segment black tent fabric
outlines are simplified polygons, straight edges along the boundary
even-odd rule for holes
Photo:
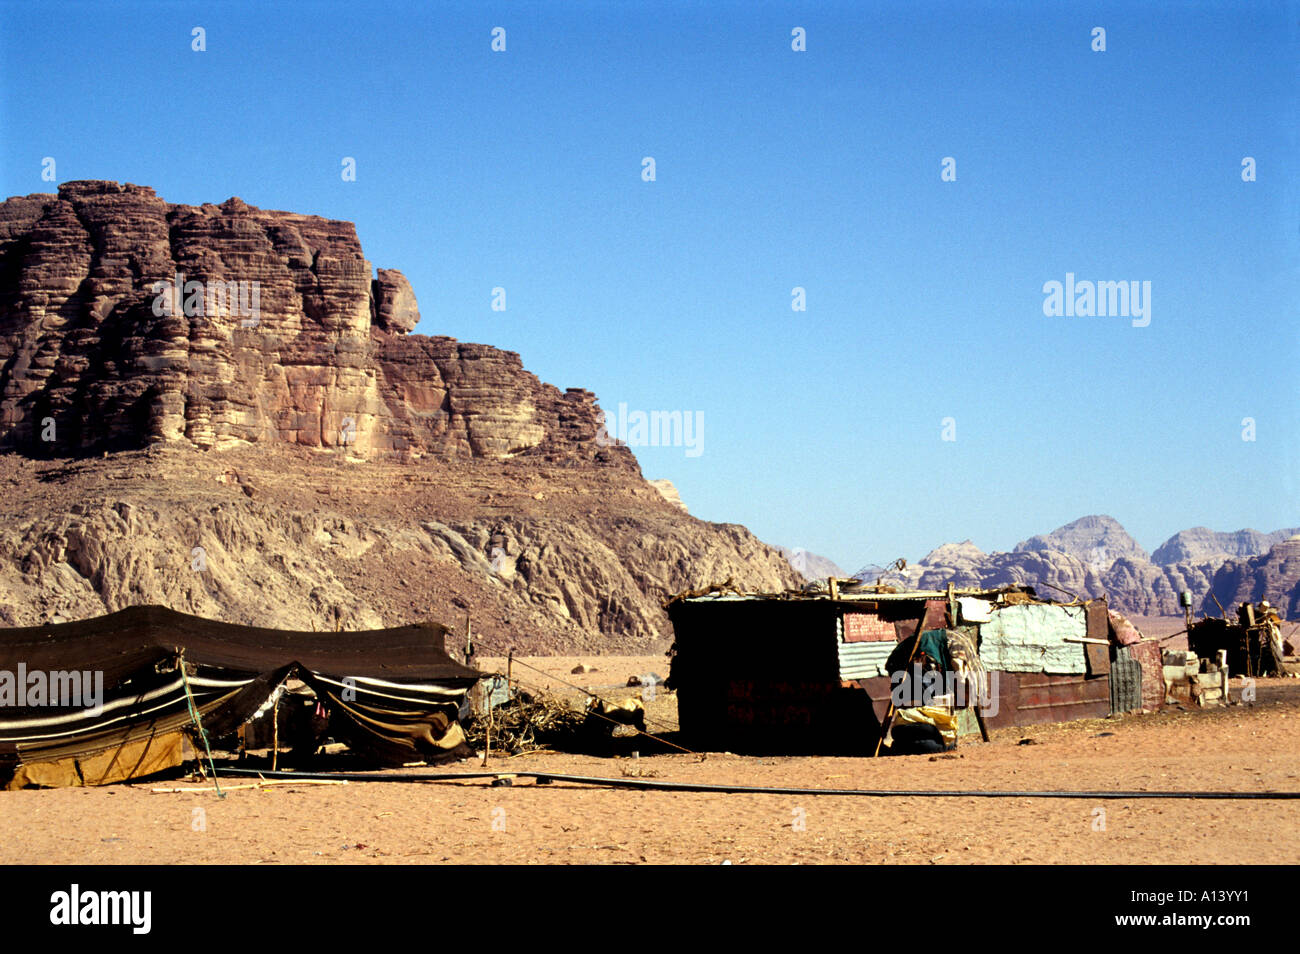
[[[452,660],[444,650],[445,627],[432,623],[361,632],[299,632],[236,625],[184,614],[159,606],[138,606],[89,620],[0,631],[0,787],[103,784],[148,774],[181,762],[183,731],[194,726],[190,700],[211,736],[234,731],[267,703],[292,674],[308,683],[331,712],[331,729],[354,750],[384,764],[445,761],[469,753],[456,716],[466,691],[480,674]]]

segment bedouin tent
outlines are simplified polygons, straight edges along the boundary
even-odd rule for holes
[[[291,675],[308,684],[330,712],[330,731],[357,753],[384,764],[445,761],[469,754],[457,716],[464,695],[480,674],[450,659],[444,648],[445,627],[431,623],[360,632],[300,632],[236,625],[189,615],[158,606],[135,606],[93,619],[0,631],[0,788],[107,784],[150,774],[182,763],[185,732],[194,730],[194,709],[210,739],[233,732],[262,708]],[[95,699],[94,684],[101,678],[102,695]],[[83,690],[78,700],[68,688]]]

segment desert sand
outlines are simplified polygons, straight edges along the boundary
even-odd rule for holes
[[[204,787],[180,778],[109,787],[0,793],[0,847],[9,863],[99,864],[654,863],[722,864],[857,863],[1293,864],[1300,860],[1300,801],[1239,801],[803,796],[635,791],[517,780],[509,787],[492,787],[488,781],[316,785],[286,784],[227,792],[157,792],[153,789]],[[490,759],[492,772],[535,771],[770,786],[907,790],[1161,790],[1300,791],[1300,679],[1260,680],[1256,703],[1209,710],[1185,710],[995,731],[989,744],[967,740],[948,755],[881,758],[750,757],[721,753],[601,757],[543,752]],[[531,673],[540,682],[614,685],[648,669],[667,675],[663,657],[569,657],[520,660],[552,674]],[[673,694],[661,692],[650,705],[651,717],[664,723],[675,719]],[[477,758],[438,770],[482,772]],[[568,670],[582,660],[597,670],[577,677]],[[226,785],[248,785],[249,779],[229,777]]]

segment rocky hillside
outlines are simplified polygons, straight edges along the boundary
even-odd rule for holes
[[[1300,620],[1300,535],[1295,535],[1272,546],[1266,554],[1225,562],[1216,572],[1211,585],[1213,596],[1227,608],[1241,602],[1267,599],[1278,607],[1284,617],[1289,620]]]
[[[1191,590],[1194,608],[1218,615],[1218,607],[1208,595],[1212,588],[1226,607],[1243,591],[1258,592],[1254,599],[1268,598],[1281,606],[1295,606],[1300,597],[1287,555],[1294,543],[1283,543],[1297,531],[1214,533],[1203,528],[1178,533],[1149,556],[1110,516],[1094,514],[1020,543],[1011,552],[986,554],[969,541],[941,545],[901,573],[888,573],[878,567],[867,567],[856,575],[873,582],[878,578],[908,586],[940,589],[950,580],[961,586],[998,586],[1016,583],[1034,585],[1046,595],[1061,598],[1067,593],[1085,597],[1108,595],[1113,606],[1127,613],[1146,616],[1181,615],[1179,592]],[[1231,562],[1228,554],[1247,560]]]
[[[380,269],[374,278],[351,223],[250,207],[237,198],[201,207],[167,204],[148,187],[87,180],[63,184],[58,194],[10,198],[0,209],[0,447],[40,457],[137,448],[169,440],[208,450],[267,443],[329,448],[347,444],[355,453],[413,459],[424,456],[579,460],[636,470],[627,448],[601,446],[591,440],[598,426],[593,394],[577,388],[562,393],[524,370],[517,354],[448,338],[408,335],[420,316],[414,294],[399,271]]]
[[[670,631],[660,601],[675,591],[726,579],[764,590],[794,585],[797,578],[781,555],[738,526],[700,522],[645,481],[629,449],[595,442],[599,410],[590,391],[554,389],[523,369],[518,354],[410,332],[419,317],[414,292],[398,271],[370,269],[350,223],[253,208],[236,199],[199,207],[167,204],[146,187],[75,181],[50,194],[0,202],[0,449],[0,622],[11,625],[88,616],[147,601],[230,621],[299,628],[380,626],[431,616],[460,628],[468,614],[477,635],[501,649],[638,652],[666,646]]]

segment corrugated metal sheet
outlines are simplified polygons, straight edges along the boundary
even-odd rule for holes
[[[1086,672],[1086,657],[1082,642],[1065,642],[1066,637],[1079,639],[1087,635],[1085,611],[1082,606],[1035,604],[1021,604],[1002,608],[993,613],[993,621],[981,626],[980,654],[987,669],[1011,672],[1081,675]]]
[[[1110,675],[1111,712],[1116,714],[1132,712],[1142,709],[1142,665],[1130,656],[1128,647],[1119,647],[1116,651],[1116,658],[1111,662]]]
[[[848,642],[874,642],[887,641],[892,644],[896,641],[895,627],[893,623],[884,621],[876,613],[845,612],[842,619],[844,640]]]
[[[1082,675],[1053,675],[1038,673],[997,672],[989,677],[997,676],[998,710],[995,716],[985,711],[985,723],[990,728],[996,728],[1106,717],[1110,710],[1109,678],[1104,677],[1089,679]]]
[[[863,642],[849,642],[839,641],[838,646],[839,672],[841,681],[855,680],[887,675],[884,668],[886,661],[897,645],[891,641]]]
[[[1141,681],[1141,708],[1154,711],[1163,706],[1165,697],[1162,654],[1159,644],[1153,641],[1144,641],[1128,647],[1131,656],[1139,662],[1142,670]]]

